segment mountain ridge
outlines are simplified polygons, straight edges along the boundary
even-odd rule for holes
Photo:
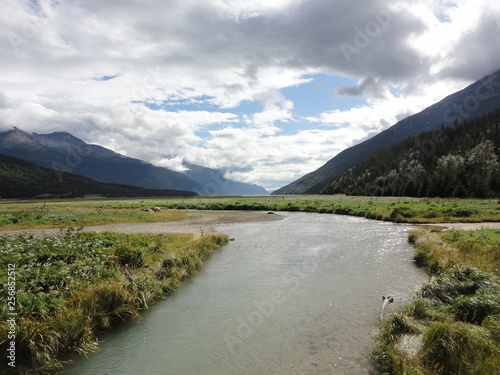
[[[260,195],[269,195],[268,191],[264,188],[258,185],[238,182],[225,178],[224,173],[219,170],[203,167],[185,162],[182,164],[188,169],[182,173],[191,178],[199,182],[203,187],[202,191],[193,190],[200,195],[222,195],[220,192],[222,191],[226,192],[223,195],[255,195],[256,191]]]
[[[389,128],[361,143],[345,149],[316,170],[311,172],[271,193],[275,195],[284,194],[310,194],[319,193],[324,186],[335,177],[380,148],[393,144],[410,136],[435,129],[442,125],[447,126],[453,126],[456,120],[464,120],[480,116],[500,108],[500,70],[499,70],[446,97],[418,113],[399,121]]]
[[[25,160],[0,154],[0,187],[0,199],[41,198],[72,198],[90,196],[120,197],[173,196],[197,196],[195,192],[167,189],[159,190],[116,184],[98,182],[89,178],[64,172],[58,174],[52,169],[38,166]]]
[[[142,160],[128,157],[98,145],[89,144],[67,132],[56,132],[48,134],[27,133],[17,128],[0,133],[0,153],[25,160],[40,166],[56,170],[60,173],[65,172],[82,175],[101,182],[121,184],[141,187],[149,189],[167,189],[191,191],[196,192],[201,195],[256,195],[269,194],[263,188],[255,185],[240,183],[226,179],[223,175],[212,172],[213,178],[209,187],[207,180],[198,173],[187,174],[182,172],[176,172],[164,167],[155,166]],[[206,168],[206,173],[213,170]],[[201,170],[206,167],[197,166]]]
[[[330,181],[322,190],[322,194],[338,194],[372,196],[397,196],[457,198],[495,198],[500,196],[500,165],[498,161],[500,156],[500,109],[485,115],[459,123],[451,127],[441,127],[381,148]],[[421,145],[434,144],[432,152],[425,152]]]

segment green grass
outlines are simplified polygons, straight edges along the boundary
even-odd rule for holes
[[[409,239],[415,246],[415,253],[414,257],[418,265],[427,266],[432,273],[439,273],[450,269],[457,266],[466,267],[474,267],[487,272],[490,272],[497,276],[500,276],[500,230],[496,229],[481,229],[473,231],[455,230],[448,230],[440,233],[430,232],[426,230],[417,230],[410,233]]]
[[[88,233],[72,230],[68,230],[56,235],[40,237],[24,234],[14,237],[0,237],[0,268],[1,300],[6,301],[8,296],[7,281],[8,264],[16,264],[16,296],[17,328],[16,345],[17,373],[23,373],[24,369],[43,374],[57,374],[72,355],[94,349],[97,335],[119,323],[138,318],[140,310],[146,308],[153,302],[176,289],[182,280],[197,272],[208,255],[227,242],[227,237],[220,235],[152,234],[130,235],[109,232],[97,233]],[[6,354],[8,346],[8,307],[5,302],[0,308],[0,351]]]
[[[186,209],[217,210],[293,211],[327,213],[356,216],[379,220],[413,223],[470,222],[500,221],[500,201],[493,199],[451,199],[395,197],[354,197],[339,195],[330,196],[320,195],[286,196],[166,198],[73,200],[31,201],[0,201],[0,230],[46,227],[85,226],[124,222],[146,222],[181,219],[183,215],[178,210]],[[151,213],[142,211],[144,208],[158,206],[165,210],[161,213]]]
[[[448,231],[437,233],[420,230],[412,232],[408,240],[415,245],[415,259],[417,263],[426,267],[436,276],[435,280],[422,286],[405,308],[381,324],[378,346],[374,357],[381,374],[478,374],[496,374],[500,366],[500,285],[499,280],[500,230],[481,229],[476,231]]]
[[[191,209],[230,210],[264,210],[330,213],[365,217],[371,219],[399,222],[416,223],[465,222],[500,221],[500,201],[493,199],[486,200],[470,199],[413,198],[407,197],[361,197],[338,195],[329,196],[321,195],[292,195],[290,196],[241,197],[214,197],[200,198],[155,200],[157,204],[164,207],[180,209],[187,208]]]
[[[146,212],[141,209],[153,206],[139,204],[135,205],[133,200],[129,201],[124,200],[122,204],[114,204],[110,202],[77,200],[69,200],[67,201],[24,201],[12,202],[8,201],[0,203],[0,230],[7,230],[41,228],[78,227],[116,223],[149,222],[180,220],[186,216],[178,211]]]

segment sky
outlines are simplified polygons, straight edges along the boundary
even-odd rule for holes
[[[369,138],[397,122],[500,68],[500,3],[495,0],[183,0],[2,0],[0,22],[0,131],[16,128],[41,134],[64,130],[89,143],[98,144],[120,153],[179,171],[184,170],[183,161],[225,171],[227,177],[238,181],[258,184],[272,191],[316,169],[343,150]]]

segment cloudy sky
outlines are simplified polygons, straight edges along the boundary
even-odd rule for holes
[[[344,149],[372,136],[403,118],[418,111],[500,68],[500,5],[496,0],[144,0],[3,0],[0,21],[0,132],[16,127],[26,131],[41,133],[67,131],[89,143],[99,144],[118,152],[181,171],[183,161],[226,170],[231,179],[259,184],[272,191],[317,168]]]

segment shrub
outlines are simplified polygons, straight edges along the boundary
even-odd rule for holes
[[[390,217],[392,219],[397,219],[398,217],[399,216],[405,218],[410,218],[416,216],[416,212],[410,208],[408,207],[397,207],[391,212]]]
[[[422,354],[423,360],[427,367],[435,369],[435,374],[493,374],[497,369],[492,368],[492,362],[498,362],[497,346],[487,330],[481,327],[460,322],[432,322],[425,334],[424,333]]]
[[[458,217],[469,217],[474,215],[478,213],[478,211],[477,210],[469,209],[454,209],[456,210],[451,210],[451,216]]]
[[[484,292],[482,293],[477,293],[472,296],[466,296],[458,299],[452,307],[451,311],[455,314],[455,319],[476,324],[481,324],[485,318],[491,315],[498,315],[500,312],[500,302],[498,299],[498,294],[489,294]]]
[[[464,269],[455,269],[439,277],[432,283],[427,284],[422,287],[420,292],[422,297],[440,301],[442,303],[449,305],[453,304],[458,297],[473,295],[476,291],[482,287],[486,287],[490,285],[489,277],[485,274],[471,268],[466,268]]]
[[[437,218],[443,215],[439,212],[434,210],[429,210],[422,216],[425,218]]]
[[[144,266],[143,250],[140,248],[136,248],[132,247],[130,243],[124,243],[120,244],[115,250],[115,257],[116,255],[121,266],[127,266],[133,269],[139,268]]]

